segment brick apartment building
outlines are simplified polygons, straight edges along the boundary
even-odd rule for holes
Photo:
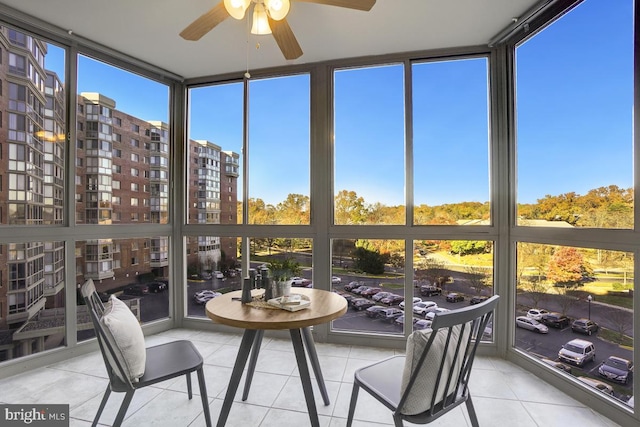
[[[0,27],[0,225],[56,225],[65,222],[64,214],[65,158],[67,150],[64,85],[58,76],[44,67],[48,44],[7,27]],[[77,224],[104,224],[169,223],[169,128],[167,123],[140,119],[117,109],[116,101],[100,93],[80,93],[77,98],[75,200],[75,220]],[[55,319],[65,304],[64,245],[54,241],[0,244],[0,361],[45,350],[47,341],[64,330],[63,319]],[[76,283],[66,284],[74,287],[91,277],[102,291],[117,289],[131,283],[169,276],[168,236],[146,236],[132,239],[100,239],[78,242],[76,248]],[[189,195],[188,222],[193,223],[236,223],[238,156],[208,141],[189,141]],[[223,257],[233,261],[237,255],[236,239],[204,236],[190,241],[187,248],[188,263],[201,269],[218,269]]]

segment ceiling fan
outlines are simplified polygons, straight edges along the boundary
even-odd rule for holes
[[[194,41],[198,40],[223,21],[230,16],[238,20],[243,20],[248,9],[253,8],[252,20],[253,18],[252,34],[272,34],[284,56],[287,60],[299,58],[303,53],[286,19],[290,6],[290,0],[222,0],[218,4],[195,20],[180,33],[181,38]],[[377,0],[294,0],[300,2],[315,3],[365,11],[369,11]]]

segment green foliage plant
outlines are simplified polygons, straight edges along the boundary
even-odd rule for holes
[[[300,264],[293,258],[285,258],[281,260],[275,259],[270,261],[268,265],[271,274],[271,278],[275,281],[286,281],[290,279],[295,276],[299,275],[301,270]]]

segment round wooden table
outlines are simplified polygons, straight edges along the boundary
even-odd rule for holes
[[[241,291],[230,292],[210,300],[206,305],[206,315],[216,323],[245,329],[227,390],[217,425],[221,427],[225,425],[246,363],[251,354],[242,400],[246,400],[257,360],[264,330],[289,330],[312,426],[319,427],[319,421],[313,393],[309,371],[306,361],[305,346],[325,404],[330,404],[312,336],[309,327],[331,321],[343,315],[347,309],[347,300],[335,293],[318,289],[292,288],[292,294],[299,294],[310,299],[310,305],[306,308],[292,312],[281,309],[256,307],[240,303]],[[253,291],[254,296],[261,294],[263,290]]]

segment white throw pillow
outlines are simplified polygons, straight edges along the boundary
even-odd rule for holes
[[[442,361],[444,349],[448,332],[448,329],[440,329],[437,334],[428,353],[421,370],[401,411],[404,415],[415,415],[430,409],[432,397],[433,397],[438,370]],[[418,368],[419,360],[433,331],[429,329],[415,331],[409,336],[406,347],[406,355],[401,388],[401,394],[405,391],[413,371]],[[457,342],[460,334],[461,326],[454,326],[451,341],[443,369],[448,372],[453,362]],[[447,395],[454,392],[464,353],[465,344],[471,329],[468,323],[465,329],[461,353],[456,360],[456,373],[452,379]],[[436,405],[444,399],[447,379],[447,374],[443,374],[437,392]]]
[[[137,382],[139,378],[144,375],[146,360],[146,351],[143,332],[137,319],[126,304],[112,295],[109,302],[106,307],[100,322],[103,327],[108,338],[113,345],[116,358],[123,367],[127,376],[131,382]],[[115,361],[108,357],[114,371],[120,379],[126,382],[120,374]]]

